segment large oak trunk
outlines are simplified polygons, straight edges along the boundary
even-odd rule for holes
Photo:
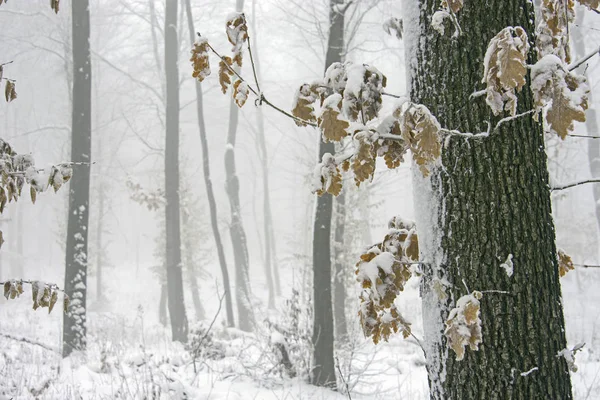
[[[435,399],[571,399],[570,377],[565,359],[556,356],[566,345],[546,161],[542,126],[529,115],[504,124],[500,130],[484,138],[449,137],[444,144],[441,168],[435,169],[429,179],[417,178],[415,198],[419,205],[418,224],[425,276],[422,284],[427,358],[431,395]],[[411,100],[426,105],[445,127],[466,132],[486,132],[488,121],[494,126],[500,117],[493,116],[483,97],[469,98],[472,92],[482,89],[483,59],[489,40],[506,26],[523,26],[528,33],[533,46],[533,4],[527,0],[485,0],[465,2],[457,18],[464,33],[455,39],[436,33],[431,26],[432,15],[440,6],[439,0],[410,0],[418,10],[418,30],[408,53],[411,72]],[[483,326],[483,342],[478,351],[467,350],[464,360],[458,362],[443,336],[444,322],[450,309],[466,291],[485,291],[480,307]],[[445,290],[449,297],[441,302],[432,289],[435,277],[447,280],[451,285]],[[526,86],[519,98],[518,113],[533,109],[532,96]],[[500,266],[511,254],[515,272],[510,276]],[[531,49],[529,63],[533,63],[535,55]],[[520,374],[538,368],[525,376]]]

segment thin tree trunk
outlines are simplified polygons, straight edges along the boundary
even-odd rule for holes
[[[162,284],[161,287],[159,305],[159,321],[161,325],[166,326],[168,322],[167,307],[167,285]]]
[[[72,127],[71,158],[72,162],[82,162],[87,164],[77,166],[70,183],[68,223],[66,245],[65,293],[71,298],[71,304],[63,319],[63,357],[67,357],[74,351],[84,351],[86,347],[86,313],[88,233],[91,148],[91,81],[92,75],[90,51],[90,25],[89,0],[72,1],[72,46],[73,58]]]
[[[486,138],[473,140],[458,136],[447,138],[442,153],[442,167],[435,169],[427,180],[415,170],[415,199],[424,276],[422,286],[426,357],[432,399],[568,399],[572,398],[569,372],[564,358],[556,356],[566,345],[556,253],[542,124],[529,115],[505,124],[500,131]],[[533,6],[530,0],[493,0],[465,2],[457,17],[464,33],[454,40],[436,33],[431,26],[431,17],[439,7],[439,0],[414,0],[410,6],[420,10],[417,20],[409,20],[407,43],[419,43],[409,49],[411,99],[428,107],[443,126],[465,132],[485,132],[490,118],[492,126],[503,116],[493,117],[483,98],[469,99],[470,94],[481,87],[484,55],[490,39],[506,26],[522,26],[530,35],[531,49],[528,64],[535,63]],[[477,351],[467,350],[464,360],[458,362],[443,336],[444,322],[458,298],[473,290],[484,291],[504,291],[508,293],[484,293],[481,303],[483,342]],[[532,96],[527,85],[519,96],[517,113],[533,109]],[[449,281],[448,300],[439,300],[433,285],[435,277]],[[515,272],[510,277],[500,266],[511,254]]]
[[[251,331],[255,323],[253,311],[250,299],[249,266],[249,260],[246,235],[244,229],[241,216],[241,210],[239,194],[239,181],[236,170],[235,157],[235,148],[238,119],[238,109],[232,98],[230,104],[229,123],[225,156],[226,190],[230,203],[231,221],[230,232],[234,256],[236,276],[236,302],[238,310],[239,329],[246,331]],[[243,0],[236,0],[236,12],[243,12]]]
[[[100,185],[99,183],[98,194],[99,199],[98,206],[98,217],[96,229],[96,301],[99,302],[103,301],[102,283],[103,263],[103,248],[102,242],[103,226],[104,210],[105,200],[104,185],[102,181],[103,177],[99,175]],[[98,143],[101,147],[101,142]]]
[[[265,273],[269,292],[268,303],[269,308],[274,308],[275,296],[280,294],[280,286],[278,272],[276,273],[274,282],[273,271],[278,269],[276,255],[274,252],[274,245],[271,243],[275,241],[273,234],[270,200],[268,158],[265,135],[264,122],[262,107],[257,107],[257,142],[262,171],[263,193],[263,220],[265,256]],[[258,81],[262,81],[260,66],[257,36],[258,31],[256,27],[256,0],[252,1],[252,41],[253,55]]]
[[[344,258],[344,243],[346,208],[346,195],[343,191],[336,199],[336,213],[334,239],[334,276],[333,280],[334,284],[334,305],[335,327],[335,337],[338,342],[344,343],[348,340],[347,324],[345,312],[346,304],[346,284],[348,272],[345,267]]]
[[[314,320],[312,337],[314,365],[311,378],[312,383],[319,386],[336,387],[336,381],[334,355],[334,335],[331,282],[331,228],[333,209],[333,198],[329,193],[317,198],[313,235],[313,290]],[[344,15],[337,10],[343,5],[343,0],[330,0],[329,11],[330,25],[325,70],[334,62],[341,62],[344,42]],[[326,152],[334,155],[335,150],[333,142],[325,143],[320,137],[319,146],[319,161]]]
[[[197,113],[200,138],[202,149],[203,167],[204,179],[209,207],[211,225],[222,275],[225,293],[225,303],[227,319],[227,324],[230,328],[234,326],[232,299],[230,287],[230,282],[223,245],[218,226],[216,203],[210,175],[210,170],[209,155],[207,137],[203,111],[203,96],[201,82],[196,82],[195,86],[197,102]],[[194,44],[194,36],[195,32],[190,0],[185,0],[189,32],[190,34],[190,42]]]
[[[165,17],[165,48],[164,52],[165,58],[166,93],[167,94],[166,117],[165,169],[166,255],[168,306],[172,332],[173,341],[187,342],[188,326],[184,303],[182,275],[179,184],[179,83],[178,60],[179,46],[177,36],[177,18],[178,0],[166,0]]]
[[[576,14],[577,18],[576,25],[578,26],[572,28],[572,35],[576,58],[583,58],[586,54],[584,37],[581,31],[586,10],[581,6]],[[588,159],[590,171],[592,177],[600,177],[600,141],[596,139],[588,139]],[[585,125],[587,134],[593,136],[599,134],[598,125],[598,117],[594,105],[592,95],[592,91],[588,95],[588,100],[589,108],[586,113],[586,120]],[[594,201],[594,208],[598,230],[600,230],[600,185],[592,185]],[[587,65],[584,64],[580,69],[587,78],[589,86],[593,87],[592,83],[587,75]]]

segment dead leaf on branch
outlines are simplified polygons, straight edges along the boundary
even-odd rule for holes
[[[318,125],[321,130],[323,139],[326,142],[334,141],[338,142],[348,136],[347,128],[349,127],[349,122],[339,118],[340,114],[340,108],[342,101],[340,94],[333,94],[326,99],[323,105],[321,115],[318,120]]]
[[[239,108],[243,107],[243,106],[247,100],[249,93],[249,88],[247,83],[239,79],[233,85],[234,90],[233,93],[233,97],[235,102]]]
[[[313,190],[319,197],[326,193],[329,193],[334,196],[338,196],[341,192],[342,186],[342,176],[334,156],[329,153],[325,153],[322,158],[322,162],[318,164],[315,169],[315,173],[313,185]]]
[[[482,335],[480,313],[480,303],[479,301],[482,297],[482,292],[475,291],[471,294],[465,295],[459,298],[455,307],[451,310],[445,323],[446,327],[444,333],[449,343],[450,348],[456,353],[456,360],[460,362],[464,357],[466,345],[473,351],[479,350],[479,346],[482,342]]]
[[[456,14],[463,6],[463,0],[442,0],[441,4],[442,8],[449,9],[454,13]]]
[[[357,149],[352,160],[352,169],[354,173],[354,179],[357,186],[359,186],[363,182],[369,180],[369,181],[373,178],[376,166],[376,158],[377,154],[373,139],[374,133],[367,130],[363,130],[354,134],[354,143]]]
[[[559,276],[561,277],[565,276],[568,272],[575,269],[571,257],[564,252],[563,250],[559,249],[557,253],[558,264]]]
[[[6,80],[5,91],[5,97],[7,102],[11,102],[17,98],[16,90],[15,89],[15,85],[14,81],[10,80]]]
[[[231,83],[231,77],[233,76],[233,72],[231,71],[231,67],[233,62],[231,58],[227,56],[223,56],[219,64],[219,82],[221,86],[222,94],[226,94],[228,88]]]
[[[600,0],[578,0],[579,3],[587,7],[591,10],[598,10],[600,7]]]
[[[400,123],[401,131],[405,141],[410,143],[410,147],[414,160],[419,167],[423,175],[426,176],[430,173],[429,167],[441,157],[441,143],[440,132],[441,128],[437,120],[431,113],[427,107],[420,105],[408,104],[402,115]]]
[[[546,119],[551,132],[555,133],[563,139],[574,129],[574,121],[584,122],[588,103],[589,88],[585,77],[568,71],[568,66],[555,55],[546,55],[531,68],[532,90],[536,107],[540,110],[547,106]]]
[[[192,76],[198,79],[199,82],[202,82],[205,78],[211,74],[210,66],[209,61],[209,47],[208,40],[201,37],[194,43],[194,47],[191,52],[192,54],[190,60],[193,66],[193,71]]]
[[[233,60],[240,68],[242,65],[242,54],[244,45],[248,39],[248,31],[245,16],[243,13],[233,13],[228,18],[226,22],[226,31],[229,42],[232,44]]]
[[[390,116],[383,120],[383,121],[378,128],[378,133],[386,135],[394,135],[398,137],[398,140],[384,139],[379,139],[379,146],[377,149],[377,156],[383,156],[387,167],[390,169],[394,169],[400,166],[400,165],[404,160],[404,156],[409,148],[410,146],[404,139],[400,127],[400,123],[397,117]]]
[[[496,116],[504,110],[509,111],[510,115],[516,115],[516,93],[520,91],[525,84],[525,76],[527,72],[526,60],[529,49],[528,38],[524,29],[520,27],[506,27],[495,36],[489,43],[484,60],[484,74],[482,82],[486,84],[486,101]]]
[[[314,104],[319,96],[315,85],[303,84],[297,91],[291,114],[303,121],[294,120],[297,126],[307,126],[307,124],[301,121],[314,122],[318,122],[314,113]]]
[[[536,45],[538,52],[540,58],[552,54],[558,57],[565,63],[571,63],[569,40],[569,29],[568,24],[574,22],[575,10],[575,4],[573,0],[543,0],[540,5],[539,14],[541,18],[536,30]]]
[[[59,12],[59,0],[50,0],[50,5],[53,11],[54,10],[56,14],[57,13]]]

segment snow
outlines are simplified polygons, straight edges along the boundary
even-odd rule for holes
[[[514,266],[512,261],[513,255],[511,254],[509,254],[505,262],[500,265],[500,267],[504,269],[508,277],[511,277],[513,274],[514,270]]]

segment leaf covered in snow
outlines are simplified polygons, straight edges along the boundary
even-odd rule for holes
[[[226,25],[226,31],[229,42],[232,44],[233,62],[237,64],[240,68],[242,65],[242,54],[244,45],[248,39],[248,31],[245,16],[243,13],[233,13],[227,18]]]
[[[194,46],[191,52],[192,54],[190,61],[192,62],[193,70],[192,76],[197,79],[200,83],[208,76],[211,74],[208,52],[209,52],[209,48],[208,39],[201,37],[199,37],[194,44]]]
[[[473,351],[479,350],[479,344],[482,343],[482,335],[480,313],[480,303],[479,301],[482,297],[482,292],[475,291],[471,294],[465,295],[459,298],[455,307],[451,310],[445,323],[446,327],[444,333],[449,343],[449,345],[456,354],[456,360],[460,362],[464,357],[466,345]]]
[[[557,252],[558,266],[559,276],[561,277],[565,276],[568,272],[575,269],[571,257],[564,252],[563,250],[559,249]]]

